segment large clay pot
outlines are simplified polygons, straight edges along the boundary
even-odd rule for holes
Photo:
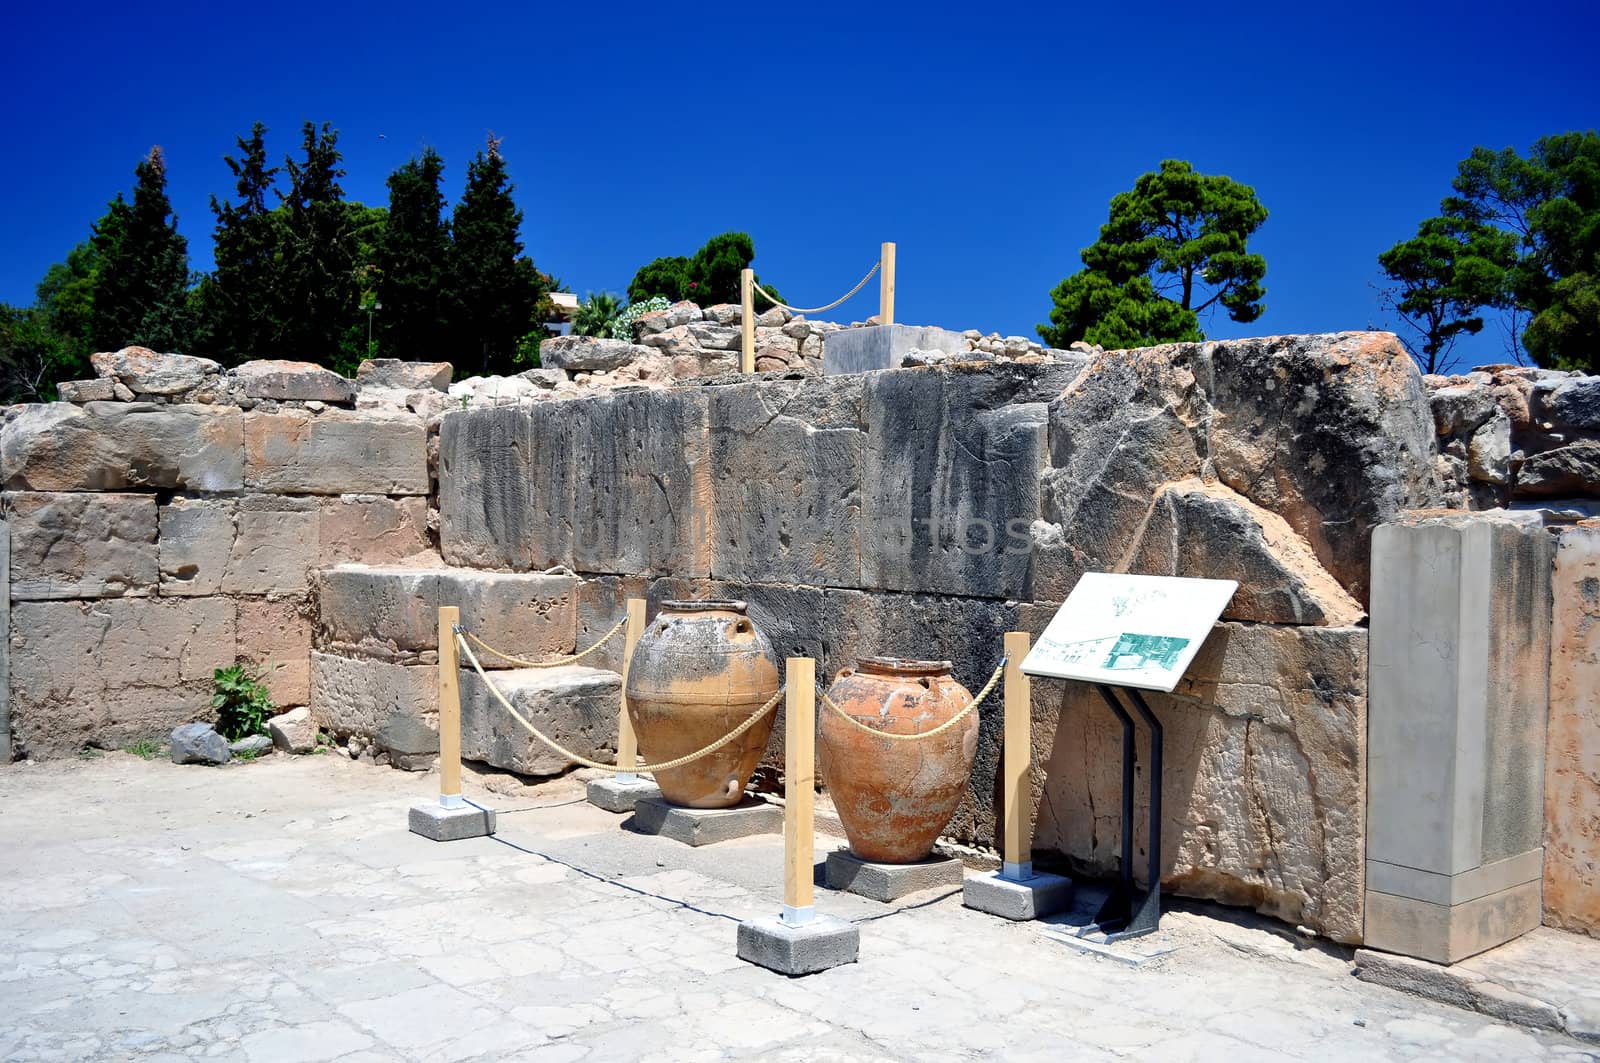
[[[667,601],[640,638],[630,662],[627,695],[629,715],[637,736],[642,761],[662,763],[699,750],[736,728],[780,689],[779,670],[769,640],[749,621],[743,601]],[[772,713],[723,748],[684,766],[654,773],[664,798],[673,804],[695,808],[725,808],[739,803],[768,742],[776,713]]]
[[[921,741],[887,741],[862,732],[825,707],[821,710],[820,757],[823,775],[854,854],[865,861],[906,864],[925,858],[957,809],[966,790],[976,752],[979,724],[976,712],[942,733]],[[972,700],[969,692],[951,677],[951,663],[863,656],[854,669],[841,670],[827,694],[851,718],[872,729],[897,734],[925,733],[954,717]]]

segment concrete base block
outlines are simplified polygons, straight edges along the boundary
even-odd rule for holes
[[[409,829],[413,832],[436,841],[455,841],[492,835],[496,829],[495,812],[468,804],[458,808],[444,808],[436,800],[414,803],[409,810]]]
[[[589,803],[606,811],[617,813],[633,812],[640,799],[661,798],[660,788],[653,782],[640,776],[626,781],[615,776],[590,781],[587,786],[587,799]]]
[[[1440,964],[1451,964],[1503,944],[1538,927],[1541,922],[1541,881],[1534,880],[1459,904],[1447,905],[1368,890],[1365,895],[1365,944],[1370,948],[1401,954]]]
[[[966,907],[1011,920],[1022,921],[1042,918],[1067,909],[1072,903],[1075,889],[1073,881],[1067,877],[1046,873],[1036,873],[1028,878],[1019,880],[1004,878],[997,872],[965,878],[962,903]]]
[[[840,330],[823,336],[823,366],[825,375],[830,375],[898,368],[904,355],[914,349],[960,354],[967,351],[966,339],[962,334],[934,327],[893,324],[885,326],[870,326]]]
[[[673,805],[660,798],[645,798],[636,802],[633,817],[624,825],[636,832],[667,837],[693,847],[747,837],[781,832],[783,827],[783,809],[747,795],[738,805],[724,809],[693,809]]]
[[[858,961],[860,931],[856,925],[830,916],[817,916],[810,922],[797,926],[786,925],[778,916],[746,920],[740,924],[737,933],[737,954],[739,958],[785,975],[799,976]]]
[[[865,861],[844,849],[829,853],[826,860],[825,882],[829,888],[846,891],[873,900],[889,903],[914,892],[962,884],[964,868],[960,860],[935,854],[911,864],[894,864]]]

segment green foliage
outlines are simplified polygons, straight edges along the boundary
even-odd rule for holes
[[[1463,334],[1474,335],[1481,331],[1485,323],[1478,310],[1498,302],[1516,258],[1515,241],[1506,231],[1458,217],[1437,217],[1422,222],[1415,238],[1401,242],[1379,256],[1379,263],[1394,285],[1380,291],[1380,300],[1420,337],[1422,370],[1432,374],[1444,368],[1457,339]]]
[[[572,332],[576,335],[590,337],[610,337],[623,308],[617,297],[607,292],[591,292],[578,308],[572,319]]]
[[[1086,269],[1064,280],[1054,289],[1050,324],[1037,326],[1040,337],[1060,348],[1079,340],[1117,347],[1202,339],[1198,315],[1219,305],[1237,322],[1252,322],[1263,314],[1265,259],[1248,251],[1248,240],[1268,218],[1253,189],[1226,176],[1199,174],[1185,161],[1164,160],[1157,172],[1142,174],[1131,191],[1114,196],[1098,241],[1080,253]]]
[[[619,313],[611,326],[610,338],[632,342],[634,339],[634,327],[639,318],[648,313],[668,309],[672,303],[665,296],[653,296],[643,301],[631,303]]]
[[[127,748],[127,752],[146,760],[153,760],[162,754],[164,750],[160,744],[150,739],[140,739]]]
[[[176,219],[166,193],[166,163],[158,145],[135,167],[136,181],[131,205],[119,193],[94,231],[92,242],[97,265],[90,304],[89,337],[96,350],[112,350],[132,344],[168,351],[185,349],[189,337],[187,244],[176,228]]]
[[[740,303],[740,274],[754,259],[753,241],[747,233],[727,232],[713,237],[689,259],[679,256],[656,258],[639,269],[628,288],[629,303],[640,303],[658,295],[672,302],[690,300],[703,307],[726,303]],[[777,292],[767,284],[768,291]]]
[[[232,743],[248,736],[267,733],[267,720],[271,716],[274,705],[260,675],[243,665],[237,664],[225,668],[215,669],[213,676],[214,692],[210,703],[218,718],[217,731]]]
[[[674,303],[686,299],[689,281],[688,269],[690,260],[681,256],[656,258],[639,269],[630,283],[627,293],[630,303],[643,301],[652,297],[663,297]]]
[[[412,360],[432,359],[450,348],[451,294],[448,282],[451,247],[450,225],[445,213],[446,200],[440,188],[444,167],[443,158],[431,147],[398,168],[388,179],[389,201],[387,221],[377,241],[377,278],[375,303],[382,303],[375,315],[386,356]]]
[[[47,314],[38,307],[23,308],[0,304],[0,402],[11,403],[52,401],[56,398],[54,382],[69,378],[78,369],[75,353],[65,340],[51,328]]]

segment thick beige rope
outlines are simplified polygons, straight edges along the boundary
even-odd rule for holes
[[[886,732],[863,724],[847,713],[830,699],[819,683],[817,691],[824,705],[856,728],[879,738],[895,741],[914,741],[927,739],[955,726],[980,705],[996,686],[1003,674],[1007,661],[1003,658],[986,685],[959,713],[943,723],[925,732],[906,734]]]
[[[487,653],[497,658],[523,667],[538,668],[545,668],[562,666],[576,662],[592,654],[607,642],[619,631],[626,626],[628,617],[624,616],[618,623],[590,647],[580,652],[547,661],[533,661],[510,655],[496,649],[464,629],[458,629],[458,633],[465,636]]]
[[[757,283],[752,281],[752,288],[775,306],[797,314],[814,314],[831,310],[853,297],[878,272],[882,263],[880,258],[858,284],[843,296],[833,302],[817,308],[797,308],[782,302]]]
[[[641,764],[628,768],[593,761],[565,748],[542,732],[522,715],[490,680],[465,640],[458,635],[458,644],[475,671],[501,706],[528,731],[555,752],[582,766],[615,773],[657,772],[682,766],[716,751],[738,738],[774,709],[785,693],[782,687],[750,717],[732,731],[696,752],[663,763],[647,765]]]

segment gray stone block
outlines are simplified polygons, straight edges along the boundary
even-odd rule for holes
[[[898,368],[904,355],[914,349],[960,354],[967,352],[967,342],[962,334],[935,327],[890,324],[838,330],[825,335],[823,343],[823,367],[825,375],[852,373]]]
[[[1048,873],[1037,873],[1024,880],[1007,879],[996,872],[965,878],[963,891],[963,906],[1015,921],[1038,919],[1067,909],[1071,905],[1075,889],[1072,879]]]
[[[817,916],[810,922],[797,926],[790,926],[777,917],[765,917],[747,920],[740,924],[737,933],[737,954],[739,958],[788,976],[800,976],[858,961],[860,929],[854,924],[829,916]]]
[[[245,484],[259,491],[288,494],[337,495],[347,493],[389,495],[427,495],[430,487],[425,424],[419,416],[399,412],[327,410],[315,415],[306,410],[286,409],[275,412],[253,411],[243,417]]]
[[[408,818],[410,831],[436,841],[453,841],[494,835],[496,827],[495,811],[468,804],[458,808],[444,808],[435,800],[417,802],[410,807]]]
[[[625,780],[615,775],[591,781],[587,784],[587,799],[589,803],[606,811],[617,813],[633,812],[638,802],[644,799],[660,799],[660,788],[652,781],[641,777]]]
[[[825,866],[825,880],[828,888],[841,890],[884,903],[890,903],[912,893],[962,884],[964,869],[960,861],[950,857],[934,854],[918,862],[907,864],[894,864],[866,861],[845,850],[838,850],[828,854]]]
[[[441,420],[439,442],[439,494],[440,546],[444,559],[452,564],[526,571],[531,568],[535,529],[532,474],[537,456],[531,434],[532,413],[525,407],[513,405],[449,412]],[[567,494],[564,508],[541,494],[539,509],[553,518],[561,511],[570,519],[571,495]],[[570,541],[561,555],[570,563]]]
[[[660,798],[638,800],[632,818],[623,825],[636,832],[664,837],[692,846],[699,846],[747,837],[781,832],[783,825],[783,809],[749,795],[737,805],[723,809],[692,809],[673,805]]]

